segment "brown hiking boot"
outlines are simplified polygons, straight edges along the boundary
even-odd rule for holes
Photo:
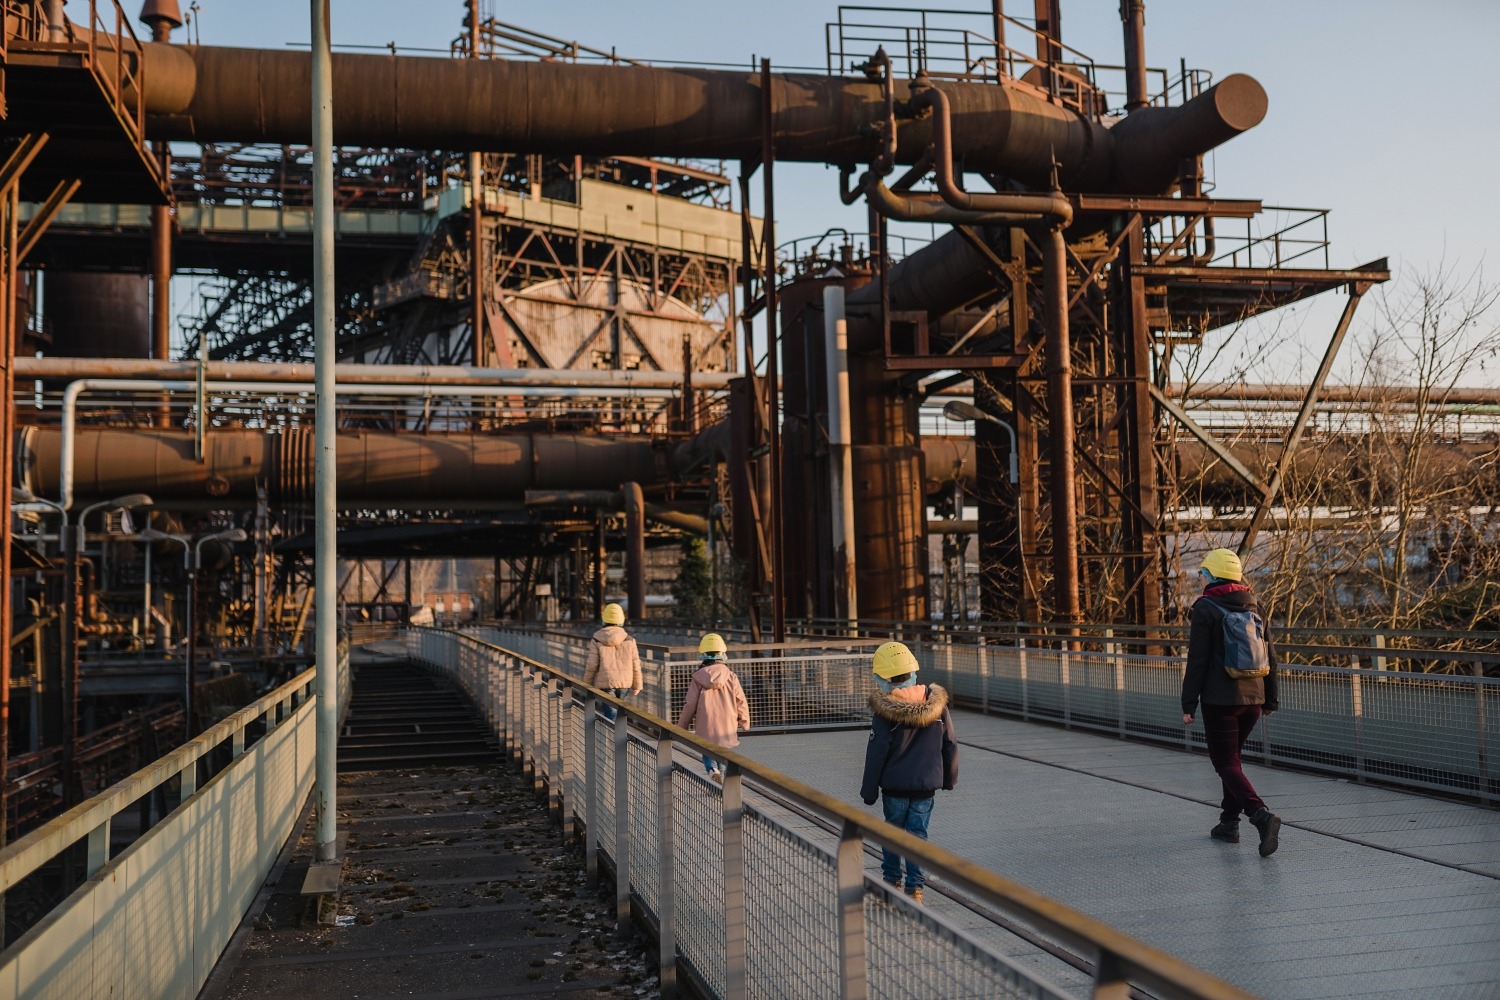
[[[1275,853],[1279,845],[1279,831],[1283,821],[1278,817],[1262,807],[1254,816],[1250,817],[1250,822],[1256,827],[1260,834],[1259,853],[1261,857],[1268,857]]]
[[[923,905],[923,890],[920,886],[915,888],[906,890],[906,894],[912,899],[912,901],[919,905]]]
[[[1214,839],[1231,844],[1236,844],[1240,843],[1239,826],[1237,822],[1221,822],[1210,830],[1210,836]]]

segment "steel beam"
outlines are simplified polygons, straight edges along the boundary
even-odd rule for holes
[[[1284,444],[1271,479],[1239,544],[1238,551],[1242,557],[1248,554],[1258,533],[1279,493],[1286,470],[1306,428],[1318,401],[1320,393],[1362,298],[1371,286],[1370,282],[1352,282],[1349,286],[1349,298],[1326,348],[1318,369],[1309,383],[1300,409]]]

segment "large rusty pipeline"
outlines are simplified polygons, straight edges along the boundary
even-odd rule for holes
[[[335,129],[340,142],[351,145],[555,154],[669,156],[752,159],[762,147],[762,94],[758,73],[687,68],[340,54],[333,55]],[[1021,88],[1003,84],[954,84],[944,87],[952,103],[955,154],[969,171],[997,172],[1030,185],[1048,184],[1054,157],[1061,164],[1060,179],[1068,190],[1158,193],[1175,178],[1181,158],[1198,155],[1259,122],[1265,113],[1265,91],[1250,77],[1235,73],[1181,108],[1144,108],[1110,128]],[[306,143],[309,137],[310,58],[296,51],[146,44],[145,99],[150,137],[165,140]],[[880,151],[870,125],[885,118],[881,84],[864,78],[782,74],[770,76],[772,131],[778,160],[843,164],[865,163]],[[893,159],[907,165],[921,158],[933,140],[930,120],[900,122]],[[896,98],[910,100],[910,85],[897,81]]]
[[[411,434],[363,430],[338,434],[337,471],[341,500],[411,506],[432,503],[522,501],[527,490],[617,489],[623,482],[662,483],[696,462],[717,428],[687,442],[666,445],[644,436],[549,433],[519,434]],[[257,484],[267,484],[272,503],[300,504],[312,497],[313,445],[311,430],[298,428],[274,435],[251,429],[216,429],[206,436],[204,462],[195,462],[193,433],[162,429],[86,427],[76,432],[74,496],[81,500],[143,490],[169,509],[174,502],[212,502],[227,508],[254,506]],[[22,431],[21,446],[27,485],[39,496],[58,494],[62,436],[57,428],[31,427]]]

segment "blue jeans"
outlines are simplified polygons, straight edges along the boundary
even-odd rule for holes
[[[928,829],[935,797],[909,798],[882,793],[882,804],[886,821],[924,840],[928,838]],[[882,848],[882,877],[888,884],[899,886],[902,882],[902,858],[888,848]],[[905,865],[905,890],[909,892],[922,887],[926,881],[925,874],[917,864],[908,859]]]
[[[717,759],[709,755],[703,755],[702,760],[706,773],[711,775],[716,771],[720,770],[720,764]]]
[[[604,718],[611,722],[615,720],[617,715],[617,711],[614,706],[600,701],[599,706],[599,714]],[[630,688],[605,688],[603,690],[617,698],[624,699],[630,694]]]

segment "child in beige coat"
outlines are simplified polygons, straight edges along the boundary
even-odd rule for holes
[[[751,724],[748,703],[738,677],[725,663],[726,646],[721,636],[710,632],[700,643],[702,665],[692,676],[678,724],[679,728],[687,729],[696,721],[696,733],[701,737],[722,747],[731,748],[739,744],[739,732],[748,730]],[[718,759],[704,754],[703,763],[710,779],[722,783],[723,779]]]

